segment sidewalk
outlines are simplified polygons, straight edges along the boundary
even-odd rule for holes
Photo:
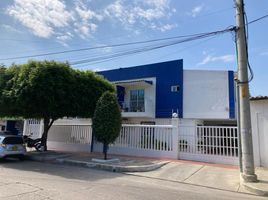
[[[39,161],[45,161],[54,163],[65,164],[84,167],[101,169],[110,171],[115,172],[145,172],[157,169],[168,163],[168,161],[159,160],[153,159],[143,159],[135,157],[108,155],[109,160],[107,162],[103,162],[103,154],[99,153],[75,153],[61,152],[50,151],[46,152],[28,152],[28,160]],[[91,159],[98,159],[101,161],[95,161]]]
[[[264,196],[268,196],[268,169],[262,168],[257,168],[256,171],[257,177],[258,175],[259,182],[255,183],[240,183],[240,176],[239,167],[237,166],[226,165],[197,162],[189,161],[180,160],[176,161],[170,162],[164,166],[154,171],[148,172],[127,173],[131,175],[158,179],[167,181],[171,181],[211,188],[230,191],[237,192],[246,193]]]
[[[257,167],[255,171],[257,175],[258,179],[258,182],[254,183],[242,183],[243,187],[247,190],[255,194],[263,196],[268,196],[268,169],[266,168]]]
[[[145,158],[113,155],[109,155],[109,159],[118,159],[105,163],[92,161],[92,158],[102,159],[103,155],[99,153],[71,153],[47,151],[49,152],[41,153],[33,152],[29,153],[29,159],[31,160],[48,162],[72,165],[105,170],[116,172],[123,172],[129,175],[138,176],[169,181],[177,182],[211,188],[230,191],[268,196],[268,169],[261,168],[257,168],[256,172],[260,181],[257,183],[244,183],[240,184],[240,174],[238,166],[224,165],[178,160],[160,160]]]
[[[189,184],[207,187],[214,188],[236,192],[240,192],[240,183],[239,179],[240,175],[237,167],[225,165],[215,165],[211,164],[194,162],[186,161],[174,161],[176,162],[171,162],[161,168],[154,171],[143,173],[127,173],[132,175],[158,179],[169,181],[179,182]]]

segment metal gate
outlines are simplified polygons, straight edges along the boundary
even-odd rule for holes
[[[183,125],[178,127],[179,135],[178,147],[179,155],[179,159],[191,160],[208,162],[226,164],[231,164],[238,165],[239,161],[238,157],[239,153],[239,147],[238,149],[239,141],[237,127],[231,126],[185,126]]]

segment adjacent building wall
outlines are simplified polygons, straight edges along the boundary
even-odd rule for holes
[[[265,100],[251,100],[250,104],[251,110],[252,133],[253,141],[254,158],[255,166],[257,166],[268,167],[268,99],[263,99]]]

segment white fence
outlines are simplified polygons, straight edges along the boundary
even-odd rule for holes
[[[181,159],[228,164],[238,164],[238,146],[239,142],[237,127],[217,126],[187,126],[180,124],[178,120],[174,118],[172,125],[143,125],[123,124],[120,134],[115,143],[109,146],[109,153],[115,154],[150,157]],[[51,128],[48,135],[48,148],[51,149],[63,151],[75,151],[90,152],[92,139],[92,129],[91,122],[87,121],[71,121],[57,120]],[[43,129],[38,120],[28,121],[24,130],[25,134],[32,132],[34,132],[36,136]],[[93,147],[94,151],[101,152],[102,150],[102,145],[94,141]]]
[[[168,125],[139,125],[123,124],[122,127],[120,135],[117,139],[113,145],[113,146],[122,147],[134,148],[143,149],[155,150],[164,151],[173,151],[172,130],[173,127]]]
[[[171,125],[141,125],[123,124],[120,134],[114,144],[110,145],[109,149],[109,153],[119,154],[126,155],[139,156],[156,157],[177,158],[177,151],[174,147],[177,142],[177,135],[176,128]],[[99,144],[95,144],[94,151],[101,151],[103,147]]]
[[[179,158],[182,159],[194,160],[201,161],[218,163],[229,164],[238,164],[238,147],[239,149],[238,134],[237,127],[217,126],[179,126],[179,148],[178,146],[179,153]]]

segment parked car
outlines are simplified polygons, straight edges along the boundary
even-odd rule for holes
[[[20,136],[11,135],[5,134],[1,133],[3,134],[0,134],[0,158],[4,158],[13,157],[20,158],[18,159],[23,160],[26,154],[26,148],[24,145],[23,138]]]
[[[10,131],[0,131],[0,135],[16,135]]]

